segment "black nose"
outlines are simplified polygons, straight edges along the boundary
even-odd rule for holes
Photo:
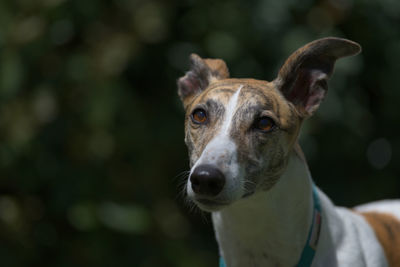
[[[221,171],[212,165],[205,164],[200,166],[196,167],[190,177],[191,185],[194,192],[198,194],[210,196],[215,196],[219,194],[223,188],[225,181],[225,177]]]

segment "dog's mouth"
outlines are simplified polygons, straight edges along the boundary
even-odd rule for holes
[[[223,208],[232,204],[232,201],[217,199],[212,199],[199,197],[195,197],[191,199],[200,209],[211,212],[220,210]],[[251,191],[243,194],[241,198],[243,199],[247,198],[251,196],[255,193],[255,191]]]
[[[192,200],[197,204],[197,206],[201,209],[202,209],[206,211],[217,211],[230,204],[230,202],[224,201],[216,200],[201,198],[196,198]]]

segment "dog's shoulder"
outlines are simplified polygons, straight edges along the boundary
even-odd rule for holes
[[[383,201],[375,202],[360,206],[355,208],[367,221],[374,231],[377,237],[385,252],[389,265],[390,266],[400,266],[400,254],[398,250],[400,247],[400,201],[393,200],[391,201]]]

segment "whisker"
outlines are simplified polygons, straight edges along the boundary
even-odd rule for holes
[[[209,215],[205,212],[199,209],[197,209],[201,212],[199,213],[201,218],[202,218],[202,222],[208,224],[206,225],[210,225],[210,223],[209,216],[206,215]]]
[[[175,181],[184,177],[186,177],[190,174],[190,170],[188,171],[183,171],[175,176],[173,180]]]
[[[178,191],[177,198],[181,200],[188,209],[190,213],[196,214],[200,214],[202,218],[203,216],[204,218],[204,214],[197,206],[187,195],[187,181],[189,177],[190,173],[190,171],[183,171],[174,178],[176,179],[174,180],[179,179],[178,184]]]
[[[255,190],[257,186],[258,185],[254,182],[249,180],[245,180],[244,184],[242,184],[242,189],[246,192],[250,192]]]
[[[188,209],[189,213],[195,214],[196,215],[200,215],[202,221],[207,224],[210,224],[209,216],[207,216],[207,213],[201,210],[187,195],[187,182],[190,174],[190,170],[188,171],[183,171],[174,177],[175,182],[177,180],[178,193],[176,197],[179,201],[180,199]]]
[[[178,186],[178,190],[177,199],[182,200],[182,199],[185,200],[187,198],[186,193],[186,188],[187,184],[186,181],[182,181]]]
[[[193,214],[197,214],[201,211],[195,204],[195,203],[188,198],[187,199],[186,197],[184,202],[188,208],[189,212]]]
[[[186,193],[187,180],[189,176],[190,172],[191,171],[184,171],[174,177],[175,181],[178,180],[177,183],[178,193],[176,197],[176,199],[181,200],[183,199],[184,200],[187,198]]]

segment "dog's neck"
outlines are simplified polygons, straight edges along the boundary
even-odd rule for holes
[[[227,266],[295,266],[299,259],[305,245],[311,223],[313,210],[312,189],[312,182],[307,165],[300,153],[293,151],[290,156],[286,170],[275,186],[266,192],[260,192],[248,198],[239,201],[220,211],[211,213],[221,255],[226,261]]]

